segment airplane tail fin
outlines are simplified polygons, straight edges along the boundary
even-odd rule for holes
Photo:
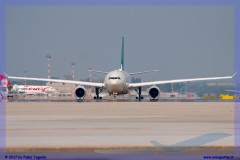
[[[124,70],[124,37],[122,37],[122,43],[121,56],[121,70]]]
[[[9,77],[5,74],[5,75],[0,74],[0,87],[1,85],[6,86],[10,86],[11,84],[8,80],[7,78]]]

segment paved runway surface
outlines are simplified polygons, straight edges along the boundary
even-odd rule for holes
[[[215,150],[214,147],[221,150],[228,148],[227,153],[231,150],[234,145],[234,102],[97,102],[8,102],[6,105],[6,117],[7,121],[6,126],[6,139],[7,147],[9,152],[31,150],[35,151],[39,149],[42,151],[58,151],[82,152],[111,153],[115,154],[122,153],[122,149],[128,149],[128,151],[135,153],[151,153],[153,148],[157,148],[151,143],[155,141],[162,144],[171,145],[203,135],[216,134],[227,134],[228,136],[197,146],[191,146],[203,148],[211,145],[210,152]],[[176,148],[186,146],[176,146]]]

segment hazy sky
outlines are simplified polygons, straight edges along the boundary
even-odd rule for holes
[[[191,6],[187,7],[173,6],[11,6],[7,8],[6,39],[7,74],[17,76],[23,76],[26,69],[28,76],[47,78],[47,63],[46,54],[51,54],[52,76],[56,76],[62,78],[67,74],[71,74],[71,62],[76,62],[76,71],[75,75],[76,79],[80,79],[87,78],[89,74],[87,68],[93,68],[97,70],[108,71],[120,68],[121,36],[125,36],[125,69],[129,72],[157,69],[161,71],[154,74],[152,73],[141,76],[144,80],[159,80],[215,76],[227,76],[233,74],[234,50],[234,11],[233,7],[227,6]]]

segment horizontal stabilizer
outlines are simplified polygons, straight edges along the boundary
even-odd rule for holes
[[[91,72],[100,73],[107,74],[109,72],[99,71],[90,69],[87,71]]]
[[[149,71],[145,71],[132,73],[129,73],[129,75],[134,75],[146,73],[153,72],[158,72],[160,70],[153,70]]]

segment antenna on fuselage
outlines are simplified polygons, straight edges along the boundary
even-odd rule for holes
[[[121,70],[124,70],[124,37],[122,37],[122,43],[121,56]]]

